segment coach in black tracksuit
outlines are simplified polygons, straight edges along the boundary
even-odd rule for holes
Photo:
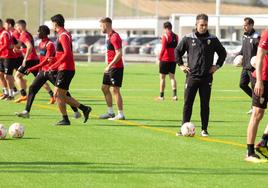
[[[251,74],[255,69],[251,64],[250,62],[252,57],[256,56],[260,38],[260,34],[254,30],[253,25],[254,27],[254,21],[252,18],[246,17],[245,19],[244,17],[244,22],[243,27],[245,32],[242,39],[243,41],[241,50],[238,55],[242,55],[243,57],[243,68],[241,73],[240,82],[240,88],[250,97],[252,97],[252,89],[248,86],[251,81],[252,76]],[[248,113],[252,112],[250,110]],[[252,84],[251,82],[251,86],[252,88]]]
[[[211,93],[211,87],[213,78],[213,74],[216,70],[222,66],[226,57],[226,51],[216,36],[209,34],[208,29],[208,16],[205,14],[199,14],[196,18],[196,31],[185,36],[181,41],[177,47],[175,51],[176,62],[180,66],[181,70],[186,73],[186,78],[184,98],[184,102],[183,117],[182,124],[186,122],[190,122],[191,117],[192,113],[192,108],[197,91],[199,90],[199,92],[201,103],[201,115],[202,127],[201,136],[208,136],[207,127],[208,129],[209,113],[209,104]],[[187,51],[187,57],[188,65],[184,65],[182,57]],[[219,57],[215,65],[213,65],[215,51]]]

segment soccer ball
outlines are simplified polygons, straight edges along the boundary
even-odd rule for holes
[[[24,129],[23,125],[22,125],[19,123],[13,123],[9,128],[9,135],[13,138],[22,138],[24,135]]]
[[[250,64],[251,62],[252,67],[256,68],[256,56],[253,56],[251,59]]]
[[[183,136],[187,136],[192,137],[195,135],[195,128],[194,124],[190,122],[187,122],[183,124],[181,128],[181,133]]]
[[[0,139],[5,139],[5,138],[7,134],[7,130],[2,123],[1,125],[0,123]]]
[[[238,57],[237,55],[233,61],[233,65],[237,67],[242,66],[243,62],[243,56],[242,55],[238,55]]]

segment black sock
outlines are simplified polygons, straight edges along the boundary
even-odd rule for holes
[[[248,156],[251,156],[255,154],[254,145],[255,144],[247,144],[247,148]]]
[[[22,96],[26,96],[27,94],[25,90],[23,89],[21,89],[20,92]]]
[[[62,118],[63,116],[63,120],[68,121],[69,121],[68,115],[63,115]]]
[[[87,107],[85,105],[81,104],[80,104],[78,108],[83,111],[87,110]]]
[[[51,98],[52,98],[54,94],[52,90],[51,90],[48,92]]]
[[[160,92],[160,97],[164,97],[164,92]]]
[[[72,107],[71,105],[71,107],[74,112],[78,112],[78,109],[76,107]]]
[[[177,96],[177,90],[175,88],[173,91],[173,97],[176,96]]]
[[[17,92],[18,91],[16,87],[13,87],[14,92]]]

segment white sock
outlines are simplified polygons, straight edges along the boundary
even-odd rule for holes
[[[13,89],[9,89],[9,95],[10,97],[14,97],[14,90]]]
[[[108,112],[109,114],[113,114],[114,113],[113,108],[114,107],[108,107]]]
[[[119,110],[118,113],[118,114],[120,117],[124,117],[124,115],[123,110]]]
[[[3,88],[3,91],[5,95],[8,95],[8,89],[7,88]]]

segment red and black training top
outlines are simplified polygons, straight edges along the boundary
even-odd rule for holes
[[[178,36],[174,33],[171,31],[162,36],[162,48],[160,53],[159,60],[163,62],[175,62],[175,56],[174,52],[176,47],[177,47],[178,41]]]
[[[45,72],[49,71],[50,66],[53,64],[53,61],[50,61],[49,63],[48,59],[51,58],[55,57],[56,51],[55,45],[53,43],[49,38],[44,38],[39,44],[38,49],[40,53],[40,63],[29,69],[27,70],[30,72],[32,72],[40,69]]]
[[[114,31],[112,31],[112,33],[108,35],[107,46],[107,56],[108,64],[110,64],[113,60],[116,54],[116,50],[121,49],[122,47],[122,40],[118,33],[117,33]],[[111,68],[122,68],[124,67],[122,58],[120,58],[117,63],[113,64]]]
[[[23,55],[25,56],[27,48],[26,45],[27,43],[31,43],[32,44],[32,48],[30,53],[28,57],[27,56],[27,61],[32,60],[37,60],[39,59],[35,49],[34,46],[34,40],[31,34],[27,31],[23,31],[20,36],[19,41],[23,42],[22,43],[22,47],[21,45]]]
[[[13,42],[11,36],[9,32],[3,29],[1,30],[0,31],[0,56],[1,58],[8,59],[15,58],[15,55],[13,51]]]

